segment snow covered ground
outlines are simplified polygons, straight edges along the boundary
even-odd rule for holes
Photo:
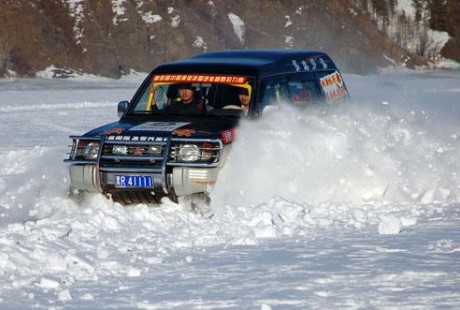
[[[212,194],[212,209],[193,213],[185,203],[177,204],[166,200],[159,206],[138,205],[124,208],[99,195],[89,195],[79,204],[67,198],[67,166],[61,161],[67,156],[70,134],[80,134],[98,125],[116,120],[116,104],[119,100],[130,99],[142,76],[116,81],[106,79],[28,80],[1,80],[0,87],[0,309],[125,308],[152,309],[272,309],[401,308],[405,309],[460,308],[460,72],[385,72],[374,76],[345,76],[354,101],[347,107],[310,109],[301,113],[289,110],[271,111],[262,121],[241,123],[231,157]]]

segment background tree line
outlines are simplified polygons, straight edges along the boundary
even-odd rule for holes
[[[406,49],[419,55],[435,60],[442,56],[460,61],[460,1],[456,0],[411,0],[411,9],[407,12],[398,10],[398,0],[355,0],[357,6],[368,13],[381,30],[388,34],[397,44]],[[446,32],[444,33],[436,33],[432,31]]]

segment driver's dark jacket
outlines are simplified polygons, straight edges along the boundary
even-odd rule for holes
[[[172,114],[197,114],[202,112],[202,104],[199,99],[198,101],[195,97],[191,103],[185,103],[182,101],[175,101],[171,102],[169,106],[167,107],[167,111]]]

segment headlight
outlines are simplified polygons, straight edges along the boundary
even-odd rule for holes
[[[180,145],[179,149],[177,159],[178,157],[178,161],[185,162],[191,162],[198,161],[200,158],[200,148],[196,145],[190,144]]]
[[[184,140],[184,143],[180,143],[174,144],[171,150],[170,157],[170,164],[178,164],[203,165],[207,166],[212,165],[216,165],[219,163],[220,155],[222,148],[220,141],[197,141],[194,143],[186,143]]]
[[[82,154],[86,159],[90,159],[94,160],[97,159],[98,154],[99,150],[99,143],[95,142],[90,142],[84,147],[83,154]]]
[[[95,162],[97,161],[100,149],[100,140],[96,137],[92,138],[80,136],[69,136],[73,141],[71,152],[70,152],[68,161],[72,162],[72,161]]]

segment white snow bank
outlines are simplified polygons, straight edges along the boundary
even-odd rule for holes
[[[166,199],[159,205],[121,207],[101,195],[87,195],[80,203],[67,198],[67,167],[61,160],[66,157],[69,134],[78,134],[117,118],[113,107],[97,105],[108,100],[116,101],[131,96],[137,85],[118,81],[81,82],[52,80],[30,80],[0,81],[0,98],[9,108],[0,112],[0,121],[3,125],[0,142],[0,302],[4,309],[31,308],[141,308],[145,309],[284,308],[422,308],[428,304],[443,308],[458,308],[458,267],[460,203],[449,203],[459,193],[458,164],[458,132],[458,73],[403,73],[369,77],[347,76],[354,100],[350,110],[312,110],[310,114],[280,111],[281,118],[271,114],[266,121],[242,124],[229,164],[240,174],[224,173],[227,181],[216,186],[211,210],[201,205],[194,211],[187,202],[176,204]],[[409,192],[396,190],[401,183],[392,183],[383,199],[365,201],[379,195],[387,177],[408,181]],[[244,154],[256,155],[256,170],[244,169],[250,161]],[[420,185],[425,190],[420,199],[410,196]],[[324,202],[312,199],[323,195],[329,185],[330,194]],[[246,185],[240,193],[248,199],[241,204],[228,202],[239,200],[241,185]],[[80,109],[70,109],[69,102],[74,102]],[[253,137],[242,129],[254,130]],[[266,177],[251,176],[254,171]],[[259,184],[245,183],[247,178]],[[391,196],[396,202],[385,202]]]

